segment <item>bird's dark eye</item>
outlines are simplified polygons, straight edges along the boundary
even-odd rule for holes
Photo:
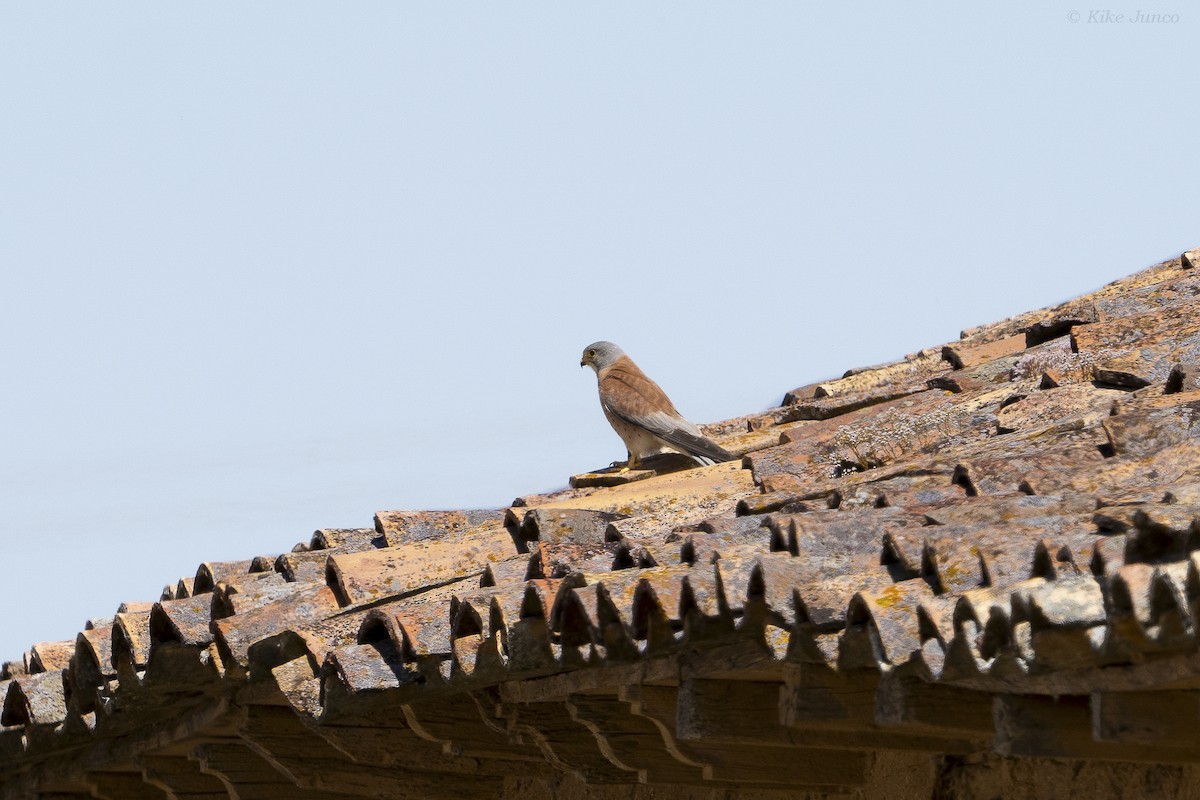
[[[593,357],[596,355],[596,351],[593,349],[594,350],[589,350],[587,353],[588,357]]]

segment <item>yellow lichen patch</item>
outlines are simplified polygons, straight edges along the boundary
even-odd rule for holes
[[[903,593],[898,585],[891,585],[880,594],[874,598],[875,604],[885,608],[889,608],[895,605],[899,602],[904,599]]]

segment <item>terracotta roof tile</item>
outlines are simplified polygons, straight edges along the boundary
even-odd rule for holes
[[[447,534],[465,534],[476,528],[494,525],[502,511],[484,510],[466,510],[462,511],[380,511],[375,515],[376,531],[384,537],[388,546],[395,546],[412,542],[443,537]]]
[[[150,624],[152,605],[149,609],[118,612],[114,619],[114,625],[112,631],[112,655],[113,663],[119,673],[123,670],[129,671],[143,669],[148,660],[151,643]]]
[[[1025,350],[1027,344],[1025,335],[1018,334],[986,343],[976,344],[961,342],[944,346],[942,352],[943,359],[948,362],[954,370],[960,370],[977,367],[1003,357],[1020,353]]]
[[[7,726],[23,725],[40,727],[58,725],[66,717],[66,706],[62,670],[16,677],[7,684],[0,724]]]
[[[414,542],[395,547],[329,556],[327,574],[331,585],[343,605],[358,605],[391,596],[405,594],[466,577],[480,575],[488,563],[502,559],[518,550],[511,535],[503,526],[498,525],[476,533],[468,539],[448,538]]]
[[[1043,336],[1055,328],[1061,329],[1064,323],[1076,319],[1083,321],[1095,318],[1094,302],[1099,299],[1115,296],[1178,277],[1181,266],[1181,259],[1175,259],[1161,263],[1109,284],[1098,290],[1058,305],[1025,313],[1000,322],[967,329],[962,332],[962,339],[982,343],[1026,332],[1037,325]],[[1060,335],[1067,331],[1061,330]]]
[[[1200,303],[1187,302],[1083,327],[1071,335],[1072,350],[1090,357],[1095,379],[1105,383],[1137,388],[1154,383],[1164,383],[1175,364],[1194,363],[1200,356],[1200,319],[1197,315]]]
[[[387,546],[386,536],[373,527],[364,529],[319,529],[313,533],[309,545],[310,551],[329,550],[337,550],[341,552],[355,552],[380,547]]]
[[[325,549],[321,549],[313,551],[283,553],[275,561],[273,565],[275,572],[282,576],[286,582],[296,582],[305,583],[323,580],[326,572],[331,553],[338,552]]]
[[[211,626],[212,615],[211,610],[213,599],[211,594],[204,594],[185,599],[161,601],[155,605],[150,614],[148,623],[151,646],[165,642],[178,642],[188,645],[203,646],[212,641]]]
[[[284,630],[297,629],[304,631],[316,630],[340,609],[334,592],[325,584],[288,584],[295,589],[277,600],[213,622],[215,638],[227,667],[238,665],[244,670],[249,668],[249,650],[252,645]],[[313,652],[314,659],[322,657],[324,652]]]
[[[518,531],[513,532],[525,541],[539,541],[545,543],[569,542],[581,545],[600,545],[606,541],[606,532],[610,524],[618,520],[627,518],[628,514],[572,508],[535,507],[522,514]],[[512,530],[516,514],[506,518],[506,527]]]
[[[768,526],[764,517],[748,517],[753,524],[745,529],[718,533],[697,532],[688,534],[680,541],[674,558],[660,561],[660,565],[667,566],[674,564],[685,563],[692,566],[712,563],[733,551],[748,550],[755,553],[766,553],[786,548],[787,541],[780,537],[779,531]]]
[[[75,642],[70,641],[62,642],[45,642],[34,645],[31,649],[28,670],[31,674],[65,669],[74,651]]]
[[[212,615],[214,620],[221,619],[286,598],[296,589],[283,574],[272,571],[248,574],[228,583],[222,583],[215,588],[212,598]]]
[[[1193,320],[1199,286],[1196,250],[1072,301],[964,332],[961,340],[790,391],[783,406],[704,426],[745,460],[693,469],[686,459],[659,459],[633,474],[607,469],[576,476],[575,489],[518,497],[508,509],[378,512],[374,529],[321,529],[286,553],[233,562],[206,562],[168,588],[158,603],[127,604],[69,641],[37,644],[0,679],[0,798],[58,788],[85,795],[208,797],[252,787],[263,796],[452,796],[493,794],[515,775],[558,796],[584,795],[588,784],[859,792],[863,797],[887,797],[884,764],[945,755],[1013,769],[1012,757],[1191,762],[1196,752],[1189,728],[1162,721],[1165,696],[1186,710],[1200,671],[1195,654],[1200,603],[1200,333]],[[1125,724],[1153,733],[1156,749],[1138,743]]]
[[[191,584],[191,594],[197,594],[211,592],[218,583],[235,579],[248,573],[253,560],[243,560],[231,562],[207,562],[200,564]]]

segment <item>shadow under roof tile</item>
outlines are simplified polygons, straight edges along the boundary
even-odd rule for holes
[[[1188,592],[1190,566],[1188,562],[1160,565],[1155,574],[1151,591],[1151,611],[1154,638],[1158,644],[1169,649],[1194,650],[1197,618],[1193,615]]]
[[[931,539],[927,536],[922,544],[919,577],[930,585],[938,595],[952,594],[993,584],[991,568],[977,546],[955,539]]]
[[[1094,665],[1107,618],[1104,591],[1096,580],[1086,577],[1077,580],[1051,581],[1017,594],[1014,598],[1014,618],[1029,621],[1031,625],[1033,650],[1042,667],[1078,668]]]
[[[1128,523],[1122,531],[1130,533],[1126,541],[1125,563],[1155,563],[1186,561],[1192,551],[1200,548],[1200,506],[1169,504],[1153,504],[1127,507],[1121,510],[1128,512]]]
[[[506,620],[507,636],[506,644],[507,664],[509,671],[518,673],[545,674],[561,669],[559,660],[563,653],[561,645],[552,639],[549,622],[554,595],[554,582],[532,581],[526,584],[517,618]]]
[[[751,518],[775,512],[788,513],[799,513],[823,507],[827,507],[834,494],[833,487],[824,485],[816,491],[811,490],[806,493],[787,489],[771,489],[772,477],[766,477],[762,485],[763,493],[749,496],[738,501],[735,507],[736,514]],[[829,477],[823,474],[822,478]],[[799,481],[794,482],[799,486]]]
[[[973,346],[985,344],[1018,335],[1023,335],[1034,325],[1041,321],[1052,319],[1071,313],[1070,309],[1080,304],[1082,297],[1058,305],[1025,312],[1006,319],[964,329],[960,335],[960,340],[964,345]]]
[[[671,563],[677,558],[679,551],[675,543],[665,543],[656,539],[642,539],[634,537],[621,537],[616,543],[616,549],[611,566],[612,570],[638,569],[649,568]]]
[[[679,606],[679,618],[686,620],[690,614],[697,614],[709,621],[722,621],[726,627],[732,627],[732,613],[740,613],[746,595],[745,586],[750,576],[750,567],[743,563],[731,561],[724,565],[714,563],[694,567],[682,578]],[[725,595],[725,581],[726,577],[734,590],[734,595],[731,599]]]
[[[1078,327],[1085,327],[1098,321],[1099,314],[1093,298],[1085,297],[1069,301],[1034,321],[1025,330],[1027,345],[1033,346],[1070,333]]]
[[[742,616],[757,603],[764,603],[768,618],[762,621],[790,628],[795,621],[794,582],[805,574],[805,570],[797,566],[794,558],[785,553],[738,552],[728,555],[713,563],[714,575],[719,578],[723,603],[736,615]]]
[[[798,624],[810,626],[821,632],[836,632],[845,627],[846,613],[851,598],[858,592],[865,591],[882,590],[895,582],[883,567],[851,573],[829,575],[821,569],[810,565],[805,565],[808,572],[806,579],[794,585],[797,617]]]

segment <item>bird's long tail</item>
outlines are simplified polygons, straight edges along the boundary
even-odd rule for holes
[[[679,448],[703,464],[708,465],[734,460],[735,456],[706,437],[689,433],[685,431],[678,431],[668,440],[673,445]]]

